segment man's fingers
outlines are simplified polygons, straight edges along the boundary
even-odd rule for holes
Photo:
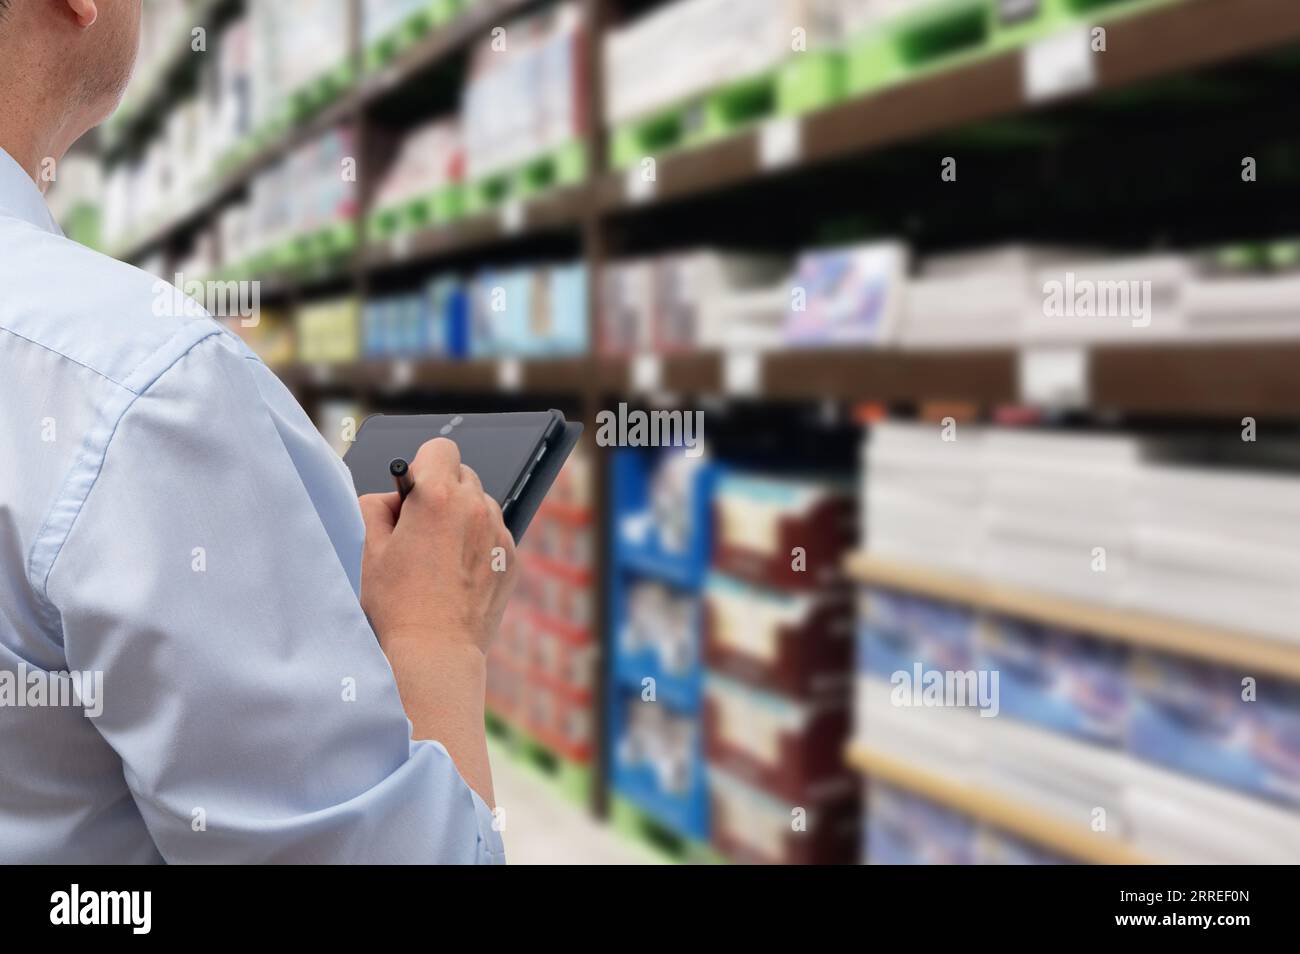
[[[468,466],[462,463],[459,471],[461,483],[466,485],[471,488],[482,491],[482,485],[480,479],[474,470]]]
[[[459,449],[453,441],[445,438],[436,438],[424,443],[420,448],[411,464],[412,478],[417,488],[421,482],[434,483],[457,484],[461,479],[461,462]]]
[[[395,492],[380,494],[372,494],[361,496],[359,502],[362,518],[365,526],[367,541],[373,536],[377,539],[381,539],[391,534],[396,524],[401,505],[400,496]]]

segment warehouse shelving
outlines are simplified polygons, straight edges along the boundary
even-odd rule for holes
[[[1243,666],[1250,672],[1260,671],[1300,680],[1300,646],[1249,634],[1228,631],[1117,607],[1108,607],[976,579],[859,552],[848,559],[848,573],[861,584],[887,588],[1115,640],[1137,646],[1215,662]]]
[[[851,744],[846,756],[850,763],[868,776],[907,790],[977,820],[999,828],[1072,859],[1086,863],[1124,865],[1152,864],[1157,862],[1112,837],[1093,832],[1085,827],[1069,824],[1057,817],[994,791],[923,768],[885,752],[859,744]]]
[[[601,116],[600,50],[604,27],[620,9],[615,0],[583,0],[593,77],[588,127],[589,178],[450,223],[382,238],[365,235],[357,250],[322,280],[364,294],[390,273],[517,253],[530,243],[559,236],[571,241],[589,267],[590,340],[596,342],[594,311],[603,263],[622,250],[614,234],[672,208],[689,208],[729,195],[760,203],[767,189],[796,180],[815,184],[828,169],[986,121],[1023,115],[1300,43],[1300,4],[1287,0],[1181,0],[1108,22],[1108,45],[1090,85],[1044,102],[1028,97],[1024,81],[1026,50],[1009,49],[802,115],[768,120],[718,140],[658,157],[654,184],[635,181],[640,171],[612,172],[604,161],[606,135]],[[552,358],[417,358],[277,368],[280,377],[306,401],[335,391],[379,398],[419,393],[576,398],[591,441],[593,415],[615,395],[717,395],[776,401],[896,402],[961,401],[986,409],[1021,401],[1020,348],[1000,347],[974,350],[905,351],[896,348],[768,351],[750,355],[709,352],[630,357],[589,354]],[[1088,406],[1097,411],[1221,418],[1236,415],[1300,417],[1300,341],[1086,346]],[[225,204],[240,195],[257,173],[331,125],[351,120],[365,130],[400,97],[502,21],[541,4],[533,0],[480,0],[373,71],[358,69],[356,83],[308,118],[245,149],[184,209],[132,239],[120,256],[129,260],[178,244]],[[849,566],[859,582],[901,589],[1188,656],[1250,666],[1300,680],[1300,651],[1271,641],[986,585],[857,554]],[[992,793],[978,793],[867,750],[854,749],[849,758],[861,769],[1082,860],[1123,863],[1146,861],[1119,844],[1073,831]],[[168,92],[163,83],[115,133],[114,152],[126,148],[148,114],[166,108]],[[592,807],[606,810],[605,725],[597,704]],[[268,286],[268,294],[294,297],[320,283],[289,277]],[[609,477],[604,466],[597,469],[593,510],[606,514]],[[596,587],[597,619],[607,620],[607,581]],[[611,565],[604,534],[597,534],[596,566]],[[366,52],[352,43],[358,66]],[[373,211],[362,204],[360,223]]]

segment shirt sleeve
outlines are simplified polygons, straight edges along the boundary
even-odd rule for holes
[[[218,333],[198,342],[134,400],[120,418],[90,488],[48,575],[47,596],[57,611],[69,668],[102,676],[102,709],[93,723],[121,758],[128,785],[161,855],[169,862],[264,863],[483,863],[503,860],[501,840],[487,806],[464,782],[441,743],[413,740],[391,669],[376,640],[314,498],[313,483],[346,481],[322,439],[314,454],[287,445],[254,376],[266,370],[240,353],[228,337]],[[349,512],[325,520],[360,522],[353,494]]]

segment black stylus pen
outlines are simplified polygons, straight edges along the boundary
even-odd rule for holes
[[[407,461],[401,457],[393,459],[390,463],[390,472],[395,480],[396,488],[403,502],[409,494],[414,486]]]

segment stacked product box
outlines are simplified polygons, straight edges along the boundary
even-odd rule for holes
[[[487,203],[511,196],[516,188],[523,192],[579,179],[585,175],[585,153],[580,142],[584,132],[587,73],[581,12],[576,2],[564,2],[530,17],[498,28],[473,51],[461,105],[461,112],[467,181],[481,185],[502,174],[518,172],[525,163],[546,159],[547,163],[529,172],[527,178],[508,187],[495,184],[493,192],[480,198]]]
[[[295,316],[295,332],[297,343],[298,360],[304,364],[332,364],[355,362],[360,354],[360,307],[356,298],[348,296],[335,299],[316,301],[299,306]]]
[[[1115,642],[888,590],[869,589],[860,598],[854,742],[962,787],[987,788],[1100,838],[1113,838],[1157,860],[1206,863],[1280,859],[1300,844],[1300,689],[1276,679],[1247,677],[1234,669],[1133,650]],[[911,688],[936,673],[960,679],[969,689],[964,699],[924,695]],[[877,835],[897,826],[893,820],[877,821],[874,785],[867,828]],[[891,842],[872,844],[868,835],[867,858],[877,860],[892,857]]]
[[[872,428],[864,453],[865,548],[875,556],[1050,593],[1074,600],[1135,609],[1235,632],[1255,633],[1281,640],[1295,640],[1293,620],[1300,609],[1300,550],[1295,543],[1300,514],[1295,503],[1300,486],[1295,442],[1279,440],[1266,451],[1230,436],[1203,442],[1192,436],[1159,437],[1044,428],[987,427],[975,423],[884,423]]]
[[[512,355],[535,357],[584,353],[587,349],[587,275],[585,263],[563,263],[549,265],[486,270],[477,274],[470,283],[470,352],[477,357]]]
[[[454,119],[437,119],[421,125],[407,133],[398,144],[396,157],[381,177],[372,199],[372,221],[375,231],[382,236],[407,228],[446,223],[458,216],[461,210],[461,197],[458,191],[464,176],[464,156],[459,122]]]
[[[607,355],[623,355],[646,351],[675,352],[729,347],[766,348],[779,344],[785,316],[789,263],[783,257],[701,249],[612,264],[603,271],[600,307],[600,350]]]
[[[864,856],[866,863],[878,865],[984,864],[997,865],[1041,865],[1070,863],[1069,859],[988,826],[980,824],[963,815],[904,790],[883,784],[876,784],[872,786],[870,806],[864,830],[866,842]]]
[[[462,358],[468,354],[469,317],[468,295],[462,282],[450,277],[440,277],[430,281],[425,288],[406,294],[374,298],[367,301],[363,313],[363,352],[370,358],[406,358],[428,356]]]
[[[332,0],[249,0],[252,25],[253,103],[255,124],[258,128],[279,121],[291,107],[292,99],[346,64],[349,56],[350,4]]]
[[[776,75],[784,63],[800,61],[796,54],[815,54],[840,37],[839,0],[676,0],[608,33],[604,43],[605,121],[615,132],[612,161],[620,168],[655,152],[660,143],[674,147],[726,132],[745,120],[774,114],[779,106],[793,106],[803,101],[787,94],[784,103]],[[709,101],[709,94],[726,93],[741,84],[748,84],[747,96]],[[820,103],[832,93],[823,85],[812,99]],[[637,129],[640,122],[662,127]],[[624,135],[619,128],[631,126]]]
[[[730,473],[720,479],[713,505],[713,567],[704,592],[704,654],[708,669],[704,701],[705,746],[709,762],[713,843],[728,858],[763,863],[839,863],[854,858],[859,840],[858,779],[842,757],[851,722],[852,600],[840,564],[856,533],[852,493],[843,481]]]
[[[502,623],[500,635],[489,656],[488,703],[490,712],[509,726],[523,753],[562,781],[576,797],[586,795],[595,738],[593,726],[594,685],[598,651],[594,635],[591,490],[588,459],[580,450],[567,461],[519,547],[520,581]]]
[[[296,148],[289,156],[259,172],[253,179],[245,229],[250,240],[241,248],[253,247],[252,261],[237,262],[232,254],[224,256],[225,266],[257,264],[269,268],[293,265],[305,259],[334,257],[350,250],[355,243],[359,196],[354,167],[356,153],[353,129],[342,125]]]
[[[614,821],[627,832],[654,842],[675,844],[682,854],[707,844],[709,837],[709,801],[703,747],[701,637],[703,589],[708,567],[711,534],[710,503],[719,469],[706,456],[688,457],[682,448],[664,448],[657,452],[623,448],[614,453],[611,527],[613,560],[609,612],[613,646],[607,703]]]

